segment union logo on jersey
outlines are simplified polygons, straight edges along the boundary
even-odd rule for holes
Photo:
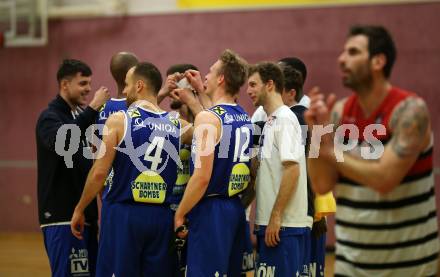
[[[225,124],[229,124],[233,122],[234,120],[233,116],[229,114],[225,114],[224,118],[224,122]]]

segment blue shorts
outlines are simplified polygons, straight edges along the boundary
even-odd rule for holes
[[[245,212],[240,200],[238,197],[229,198],[215,197],[209,197],[201,200],[193,209],[188,216],[189,223],[187,263],[187,277],[225,276],[240,276],[242,266],[246,228]]]
[[[175,263],[176,265],[176,271],[175,275],[176,277],[181,276],[185,276],[186,267],[187,263],[187,244],[188,246],[187,240],[184,245],[179,249],[176,247],[174,247],[176,258],[177,259]],[[170,207],[173,213],[173,218],[180,202],[176,203],[173,203],[173,201],[170,201],[171,203]]]
[[[301,228],[286,227],[282,227],[279,233],[280,237],[280,241],[276,247],[267,247],[264,241],[266,226],[256,227],[255,233],[257,236],[257,255],[255,276],[309,276],[310,254],[310,240],[311,232],[310,228],[305,227]]]
[[[310,271],[312,272],[312,276],[324,276],[325,262],[325,258],[326,234],[324,234],[317,238],[312,235],[311,238],[311,258]]]
[[[253,271],[255,268],[255,262],[254,258],[253,247],[251,237],[249,222],[247,221],[246,220],[245,233],[246,237],[245,238],[245,248],[243,253],[242,272],[243,273],[250,272],[248,271]]]
[[[107,277],[118,276],[116,277],[133,276],[173,276],[175,269],[175,254],[170,247],[173,239],[173,217],[172,212],[167,206],[161,205],[135,204],[115,203],[107,202],[104,207],[102,213],[97,265],[97,276]]]
[[[44,238],[44,243],[48,256],[52,274],[55,277],[82,277],[95,276],[95,270],[97,250],[97,227],[84,226],[83,240],[80,240],[72,235],[70,224],[67,225],[56,225],[43,227],[42,230]]]

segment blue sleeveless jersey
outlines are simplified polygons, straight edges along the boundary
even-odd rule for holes
[[[220,119],[222,127],[220,139],[215,148],[213,170],[207,190],[204,197],[214,196],[220,196],[231,197],[240,193],[248,186],[250,179],[250,159],[251,153],[253,128],[248,115],[239,105],[233,104],[221,104],[211,107],[208,111],[214,114]],[[192,148],[191,169],[191,174],[193,173],[195,161],[195,148],[196,150],[195,140],[193,140]]]
[[[177,168],[177,178],[173,190],[171,199],[172,209],[177,209],[178,205],[181,201],[188,182],[190,177],[190,169],[191,149],[191,145],[181,144],[179,155],[181,163],[181,166]]]
[[[97,134],[98,138],[102,140],[102,130],[105,123],[109,116],[114,113],[121,111],[125,112],[127,110],[126,99],[124,98],[119,99],[117,98],[112,98],[106,102],[101,108],[99,112],[97,120],[98,128],[98,132]],[[105,200],[108,192],[111,188],[112,184],[113,170],[111,170],[106,180],[104,185],[105,187],[102,193],[102,199]]]
[[[112,187],[107,196],[107,200],[111,202],[139,203],[162,204],[169,204],[171,195],[176,181],[177,173],[177,167],[181,164],[179,159],[180,133],[180,122],[176,119],[169,117],[167,112],[157,113],[144,109],[140,107],[129,109],[125,114],[126,120],[124,137],[119,146],[113,164],[113,170]]]
[[[101,108],[98,115],[97,124],[105,124],[106,121],[110,115],[116,112],[121,111],[125,111],[127,110],[126,99],[124,98],[119,99],[117,98],[112,98],[106,102]]]

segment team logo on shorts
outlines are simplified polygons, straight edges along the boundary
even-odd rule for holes
[[[272,266],[268,265],[265,263],[260,263],[258,268],[256,271],[255,277],[275,277],[276,267],[277,266]],[[298,273],[297,275],[294,277],[298,277]]]
[[[75,250],[77,249],[72,248],[72,252],[69,256],[72,276],[78,277],[83,276],[90,276],[89,269],[88,257],[88,253],[87,249],[78,249],[78,251]]]

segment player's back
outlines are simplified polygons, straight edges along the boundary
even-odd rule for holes
[[[124,98],[112,98],[106,102],[101,108],[98,115],[97,124],[105,124],[106,121],[110,115],[116,112],[121,111],[125,111],[127,110],[126,99]]]
[[[165,204],[169,202],[173,187],[176,181],[177,169],[179,161],[178,153],[180,141],[180,124],[178,120],[169,118],[167,112],[160,113],[156,113],[140,107],[137,107],[129,110],[125,113],[126,120],[124,137],[121,141],[113,165],[114,174],[113,179],[113,186],[107,197],[109,201],[116,202],[135,202],[157,204]]]
[[[127,109],[126,98],[111,98],[100,108],[96,123],[97,123],[97,134],[98,138],[102,140],[103,128],[109,116],[115,113],[120,111],[125,112]],[[112,184],[112,180],[114,173],[112,168],[107,177],[105,182],[105,186],[101,196],[102,200],[106,200],[107,193],[111,188]],[[101,145],[97,145],[98,148]]]
[[[179,158],[178,153],[180,141],[180,124],[178,120],[170,118],[167,112],[158,113],[139,107],[128,108],[124,115],[125,119],[124,134],[119,143],[113,163],[113,171],[112,186],[107,195],[102,215],[100,238],[100,245],[98,263],[103,259],[105,266],[100,267],[97,276],[171,276],[175,259],[169,249],[169,244],[173,237],[173,214],[169,207],[171,194],[176,180]]]
[[[240,193],[247,187],[250,179],[250,160],[253,128],[248,115],[239,105],[233,104],[221,104],[212,107],[208,111],[212,113],[218,117],[221,123],[221,136],[215,147],[213,170],[211,177],[205,196],[220,196],[231,197]],[[193,171],[195,150],[195,144],[193,143],[192,159],[191,168]]]

